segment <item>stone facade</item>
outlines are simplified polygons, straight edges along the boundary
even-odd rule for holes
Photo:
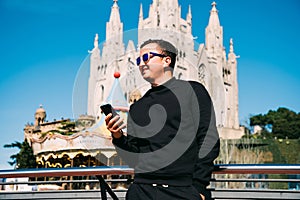
[[[164,39],[173,43],[178,48],[178,54],[177,63],[174,70],[174,76],[179,79],[190,80],[194,80],[204,84],[211,96],[215,107],[217,124],[222,139],[232,138],[240,138],[243,134],[243,129],[239,126],[238,105],[237,60],[237,57],[234,51],[232,38],[229,42],[229,51],[227,55],[223,43],[223,28],[220,24],[215,2],[212,3],[208,24],[205,31],[205,44],[197,44],[192,34],[192,14],[190,6],[185,19],[181,18],[181,8],[178,4],[178,0],[154,0],[150,6],[148,17],[144,19],[142,5],[140,9],[138,29],[124,32],[117,1],[115,0],[111,9],[110,18],[106,25],[106,39],[100,48],[97,33],[95,38],[93,50],[90,51],[90,72],[88,92],[88,114],[99,118],[101,114],[99,108],[108,96],[113,84],[114,78],[113,73],[118,72],[121,74],[120,81],[123,92],[129,104],[138,96],[142,96],[151,86],[143,80],[135,63],[135,59],[139,54],[138,46],[145,41],[149,39]],[[133,43],[137,36],[137,44]],[[127,41],[123,38],[131,38]],[[128,42],[125,49],[125,42]]]

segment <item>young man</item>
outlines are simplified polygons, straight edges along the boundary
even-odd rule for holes
[[[219,138],[216,126],[213,106],[209,95],[204,86],[197,82],[177,80],[173,77],[173,70],[175,65],[177,49],[170,43],[163,40],[149,40],[141,45],[140,55],[137,59],[137,64],[143,78],[151,84],[151,89],[138,101],[131,105],[128,117],[127,128],[127,134],[123,134],[122,129],[127,127],[118,116],[112,118],[111,114],[107,115],[105,120],[107,125],[108,130],[112,133],[113,143],[116,147],[118,153],[129,165],[135,169],[134,182],[129,188],[125,199],[134,200],[161,199],[165,200],[172,199],[186,199],[188,200],[211,199],[210,193],[206,188],[209,183],[213,167],[213,162],[219,153]]]

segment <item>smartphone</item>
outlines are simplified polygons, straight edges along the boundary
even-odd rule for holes
[[[118,115],[114,109],[111,105],[112,104],[103,104],[105,105],[101,105],[100,107],[104,114],[107,115],[110,113],[112,113],[112,117],[110,118],[116,117],[114,116]],[[121,131],[120,129],[121,133],[123,133],[122,129]],[[122,121],[121,126],[123,123]]]
[[[112,117],[116,117],[114,116],[118,115],[114,109],[111,105],[112,104],[103,104],[105,105],[101,105],[100,107],[104,114],[107,115],[110,113],[112,113]]]

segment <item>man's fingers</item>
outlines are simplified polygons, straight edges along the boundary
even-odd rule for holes
[[[124,119],[123,119],[119,116],[117,119],[117,120],[114,124],[112,128],[114,129],[118,129],[120,127],[124,125]]]
[[[126,124],[124,123],[123,123],[118,127],[121,129],[122,129],[126,128]]]
[[[120,116],[118,115],[114,117],[109,119],[107,124],[107,128],[113,128],[113,127],[118,120],[119,120]],[[111,115],[110,113],[108,116]]]
[[[107,129],[112,132],[122,131],[121,130],[121,129],[126,128],[126,124],[124,123],[124,119],[122,118],[118,115],[114,117],[110,119],[109,118],[107,124],[106,122],[107,126]]]
[[[105,118],[106,126],[108,124],[112,116],[112,114],[110,112]]]
[[[111,132],[113,137],[116,138],[120,138],[123,134],[122,128],[126,128],[126,124],[124,123],[124,119],[120,118],[120,116],[118,115],[114,117],[110,119],[109,120],[107,124],[107,129]]]

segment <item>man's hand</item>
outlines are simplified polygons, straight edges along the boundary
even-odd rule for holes
[[[126,128],[126,124],[125,124],[123,119],[121,119],[119,115],[116,115],[116,116],[112,118],[112,114],[110,113],[105,117],[105,121],[107,126],[107,128],[111,133],[114,139],[115,138],[120,138],[123,134],[122,128]]]
[[[205,196],[201,194],[200,193],[200,197],[203,199],[201,200],[205,200]]]

